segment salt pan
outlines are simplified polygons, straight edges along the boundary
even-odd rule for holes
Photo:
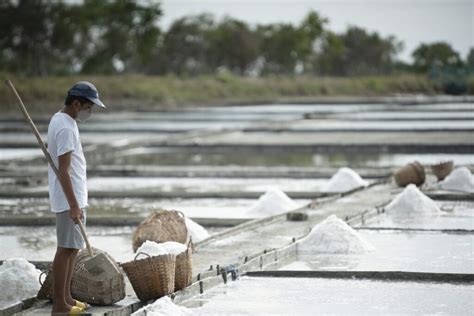
[[[296,209],[298,205],[282,191],[278,189],[269,189],[266,193],[259,197],[259,200],[248,210],[247,214],[252,217],[263,217],[275,215],[279,214]]]
[[[345,192],[350,191],[357,188],[364,187],[368,186],[368,182],[360,177],[360,175],[353,170],[349,168],[343,167],[345,168],[340,168],[336,174],[332,176],[328,183],[323,187],[322,192]]]
[[[387,213],[407,215],[437,214],[441,212],[439,207],[435,202],[420,191],[414,184],[410,184],[385,207]]]
[[[467,167],[459,167],[452,171],[444,180],[439,183],[439,185],[442,189],[454,191],[458,191],[470,193],[474,193],[474,176]]]
[[[40,270],[36,269],[34,265],[30,263],[25,259],[21,258],[6,259],[1,267],[0,265],[0,282],[2,289],[0,292],[0,301],[11,301],[13,302],[36,296],[36,295],[40,288],[40,285],[38,279],[41,272]]]
[[[311,231],[308,235],[298,242],[298,251],[303,254],[313,254],[317,253],[334,254],[357,254],[366,253],[374,250],[373,246],[366,241],[352,228],[346,223],[335,215],[331,215],[322,222],[313,227]]]
[[[202,226],[187,217],[185,217],[185,222],[188,232],[188,236],[190,236],[191,237],[193,242],[198,242],[205,239],[209,237],[209,234],[207,230]]]
[[[173,302],[168,296],[164,296],[153,303],[145,306],[131,315],[134,316],[184,316],[191,315],[191,311],[187,308],[179,306],[173,303]]]

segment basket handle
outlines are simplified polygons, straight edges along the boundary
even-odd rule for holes
[[[190,236],[189,239],[187,246],[188,250],[191,246],[192,251],[193,253],[195,249],[194,248],[194,244],[192,242],[192,236]]]
[[[138,256],[142,254],[148,256],[146,257],[150,258],[152,257],[148,254],[143,252],[139,252],[139,254],[138,252],[134,259],[134,261],[136,261]]]
[[[42,279],[40,278],[48,272],[48,270],[45,270],[41,272],[38,278],[38,280],[41,286],[43,286],[44,281],[40,280]]]

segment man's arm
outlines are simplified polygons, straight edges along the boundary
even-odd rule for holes
[[[72,183],[69,172],[71,163],[71,151],[58,157],[59,167],[58,169],[59,173],[59,180],[62,186],[65,195],[67,200],[70,207],[70,215],[74,222],[77,224],[79,220],[83,218],[83,214],[81,209],[80,209],[76,198],[73,190]]]

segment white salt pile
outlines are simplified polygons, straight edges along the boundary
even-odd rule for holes
[[[458,191],[470,193],[474,193],[474,176],[467,167],[459,167],[452,171],[444,180],[439,183],[439,186],[443,189],[453,191]]]
[[[303,254],[313,254],[317,253],[334,254],[359,254],[368,252],[374,250],[374,247],[361,237],[358,232],[353,229],[346,223],[335,215],[331,215],[322,222],[316,225],[307,236],[298,242],[298,251]]]
[[[202,226],[187,217],[185,217],[185,223],[188,231],[188,235],[192,238],[193,243],[198,242],[205,239],[209,237],[209,234],[207,230]]]
[[[184,316],[191,315],[191,311],[187,308],[179,306],[173,303],[169,296],[164,296],[153,303],[145,306],[131,315],[134,316]]]
[[[343,167],[345,168],[340,168],[336,174],[332,176],[328,183],[323,187],[322,192],[345,192],[350,191],[357,188],[364,187],[368,186],[368,182],[360,177],[360,175],[353,170],[349,168]]]
[[[247,211],[247,214],[252,217],[263,217],[275,215],[279,214],[296,209],[298,205],[282,191],[278,189],[269,189],[266,193],[259,197],[258,201]]]
[[[18,301],[35,296],[40,289],[40,285],[38,279],[41,272],[40,270],[36,269],[34,265],[30,263],[25,259],[21,258],[6,259],[0,267],[0,282],[2,289],[0,292],[0,301]]]
[[[187,250],[186,245],[176,242],[170,241],[163,243],[155,243],[157,242],[147,240],[138,248],[135,254],[128,261],[132,261],[138,253],[145,253],[153,257],[154,256],[165,255],[170,254],[176,256]],[[140,256],[136,259],[142,259],[146,258],[146,256]]]
[[[403,191],[403,192],[396,196],[385,208],[388,214],[399,214],[408,216],[412,215],[435,214],[440,213],[440,209],[436,203],[431,199],[424,194],[413,184],[409,184]]]

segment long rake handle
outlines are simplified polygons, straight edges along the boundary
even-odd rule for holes
[[[37,141],[41,148],[43,153],[50,165],[52,169],[58,178],[59,180],[59,171],[55,165],[46,147],[36,126],[29,115],[23,102],[13,84],[10,80],[6,80],[5,82],[8,87],[12,90],[17,99],[20,108],[26,120],[29,124],[33,132],[36,137]],[[85,229],[81,220],[78,222],[82,236],[86,244],[87,249],[90,255],[93,256],[93,252],[88,239]],[[63,188],[61,182],[60,182],[62,189]]]

